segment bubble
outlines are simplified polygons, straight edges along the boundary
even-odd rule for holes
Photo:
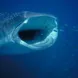
[[[57,38],[58,34],[58,26],[56,17],[55,17],[51,15],[42,13],[38,13],[26,11],[22,12],[14,13],[9,14],[0,22],[1,28],[1,29],[4,33],[3,39],[4,38],[5,38],[4,42],[6,43],[7,42],[12,42],[17,43],[24,46],[29,48],[30,49],[38,50],[43,49],[45,49],[53,45],[55,42]],[[1,43],[3,40],[0,41]]]

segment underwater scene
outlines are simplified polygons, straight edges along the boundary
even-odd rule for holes
[[[76,0],[0,0],[0,78],[78,78],[78,8],[77,10],[78,5],[78,1]]]

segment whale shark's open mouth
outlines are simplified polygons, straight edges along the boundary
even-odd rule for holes
[[[58,32],[57,26],[57,22],[55,17],[48,15],[44,14],[34,16],[36,15],[34,15],[29,14],[31,15],[26,18],[23,19],[25,20],[21,23],[19,24],[21,25],[17,26],[17,29],[16,27],[12,34],[12,37],[13,41],[25,46],[29,48],[35,49],[39,49],[48,47],[52,45],[53,45],[53,44],[56,40]]]
[[[29,19],[27,23],[22,26],[18,32],[19,37],[24,41],[29,44],[31,44],[42,41],[47,37],[50,32],[51,34],[52,29],[53,31],[54,26],[50,25],[50,23],[48,23],[52,21],[53,23],[53,21],[50,17],[46,16],[48,17],[44,16],[40,16],[42,17],[34,17]]]

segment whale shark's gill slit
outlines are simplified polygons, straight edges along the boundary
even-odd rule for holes
[[[37,42],[41,41],[45,39],[45,34],[42,32],[45,30],[38,29],[34,29],[32,30],[22,30],[18,32],[19,37],[24,41],[31,44]]]

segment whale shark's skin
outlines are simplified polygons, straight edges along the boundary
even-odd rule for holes
[[[37,13],[26,11],[22,12],[15,13],[11,13],[7,14],[9,13],[0,14],[0,46],[10,42],[12,42],[16,44],[17,43],[24,46],[29,48],[30,49],[38,50],[45,49],[53,45],[57,38],[58,34],[58,28],[57,21],[56,17],[53,16],[48,14],[38,13]],[[29,39],[29,33],[30,33],[31,36],[31,34],[30,32],[32,32],[33,34],[37,31],[40,31],[36,33],[36,37],[35,35],[33,40],[30,39],[30,40],[25,40],[28,39]],[[22,32],[25,36],[25,37],[18,35]]]

